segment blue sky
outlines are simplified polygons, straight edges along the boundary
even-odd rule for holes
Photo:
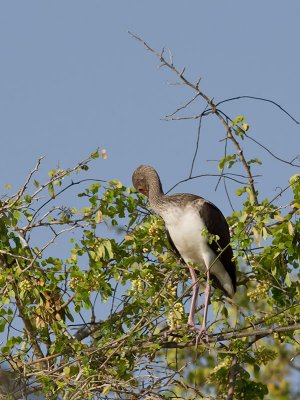
[[[158,61],[138,43],[127,34],[128,29],[139,35],[158,51],[164,46],[171,49],[178,68],[186,66],[186,76],[193,80],[202,77],[201,87],[206,94],[219,100],[244,94],[265,97],[278,102],[299,119],[300,59],[299,47],[300,27],[299,21],[300,3],[295,0],[284,3],[280,1],[217,1],[213,2],[191,1],[184,3],[177,1],[150,2],[142,1],[81,1],[73,0],[56,2],[27,0],[0,3],[0,101],[2,149],[0,187],[10,182],[13,191],[21,184],[39,156],[45,155],[44,172],[58,165],[66,167],[83,158],[98,146],[106,149],[109,157],[105,161],[96,163],[92,172],[93,176],[104,179],[119,178],[125,185],[130,185],[132,170],[141,163],[150,163],[158,169],[166,189],[187,176],[196,140],[197,121],[164,122],[160,118],[173,111],[194,94],[185,88],[167,84],[177,80],[168,70],[158,68]],[[251,126],[250,133],[281,157],[291,158],[299,153],[299,127],[269,104],[244,100],[224,105],[223,110],[233,116],[244,114]],[[218,173],[217,164],[206,159],[219,159],[223,153],[223,144],[217,142],[225,136],[222,128],[212,117],[204,121],[195,173]],[[246,144],[244,150],[247,157],[260,156],[266,159],[265,167],[254,172],[264,173],[266,177],[260,184],[265,196],[274,194],[277,186],[283,186],[292,171],[251,145]],[[214,192],[216,180],[209,178],[182,185],[178,191],[191,191],[209,198],[221,207],[224,202],[224,192]],[[192,111],[201,112],[204,105],[199,103]],[[224,205],[226,214],[231,211]]]

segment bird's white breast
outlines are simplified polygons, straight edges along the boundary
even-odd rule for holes
[[[203,236],[203,229],[207,228],[196,206],[192,203],[183,207],[175,205],[160,213],[165,222],[167,228],[175,246],[186,263],[195,263],[200,270],[206,272],[208,268],[212,274],[216,276],[220,283],[227,292],[228,293],[233,296],[234,292],[231,279],[221,262],[208,244],[207,237]]]
[[[205,227],[204,222],[200,216],[199,211],[189,205],[183,208],[174,206],[162,213],[162,217],[164,220],[170,235],[177,249],[186,263],[191,262],[199,264],[200,269],[206,272],[206,269],[203,257],[203,253],[207,252],[210,248],[207,244],[207,239],[203,236],[202,232]]]

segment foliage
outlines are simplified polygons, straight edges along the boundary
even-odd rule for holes
[[[88,172],[90,162],[99,157],[99,149],[71,169],[53,169],[46,180],[37,180],[41,159],[16,194],[2,197],[0,205],[0,294],[1,310],[0,329],[2,337],[1,358],[9,370],[2,369],[0,376],[1,392],[21,399],[31,393],[40,394],[47,399],[97,399],[124,398],[162,399],[166,398],[245,399],[293,399],[293,388],[286,376],[290,373],[289,360],[297,362],[300,322],[299,311],[300,175],[295,173],[282,191],[288,193],[289,205],[280,204],[281,197],[260,200],[249,165],[262,163],[256,159],[246,161],[240,150],[239,140],[248,140],[250,126],[241,115],[231,121],[224,118],[227,137],[232,143],[232,154],[226,154],[219,162],[221,180],[228,177],[226,169],[244,168],[246,175],[236,187],[236,196],[241,199],[241,207],[228,218],[236,260],[239,265],[238,292],[232,303],[217,290],[213,291],[208,341],[198,340],[196,332],[188,329],[186,312],[191,290],[187,271],[168,247],[162,221],[149,211],[144,197],[117,181],[99,181],[77,177]],[[77,195],[72,197],[72,203],[61,204],[66,193],[78,187]],[[209,99],[212,112],[204,115],[219,115],[216,105]],[[107,158],[106,151],[101,150],[102,158]],[[182,72],[177,75],[186,80]]]

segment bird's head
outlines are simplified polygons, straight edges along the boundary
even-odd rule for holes
[[[153,184],[158,183],[160,189],[162,190],[160,180],[158,175],[156,171],[153,167],[146,165],[140,165],[134,172],[132,176],[132,179],[133,185],[137,191],[149,197],[149,194],[150,186],[153,186]]]

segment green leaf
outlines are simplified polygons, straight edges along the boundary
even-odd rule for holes
[[[291,221],[289,221],[288,224],[288,231],[291,236],[293,236],[295,232],[294,226],[293,225]]]
[[[236,162],[237,156],[236,154],[231,154],[233,155],[228,155],[220,160],[218,168],[219,170],[223,170],[224,169],[226,164],[230,162],[229,168]]]
[[[25,201],[29,203],[31,202],[32,198],[30,195],[25,195],[24,198]]]
[[[48,176],[51,177],[53,177],[57,172],[57,170],[56,169],[52,169],[52,170],[48,172]]]
[[[94,159],[99,158],[99,150],[95,151],[95,152],[91,154],[91,158]]]
[[[102,220],[102,216],[103,218],[102,212],[99,210],[98,210],[95,216],[95,221],[98,225]]]
[[[251,159],[248,161],[247,162],[248,165],[256,163],[256,164],[261,165],[262,165],[262,163],[258,158],[254,158],[252,159]]]
[[[300,174],[299,173],[292,175],[290,178],[290,184],[293,185],[297,185],[295,184],[300,183]]]
[[[287,272],[285,279],[285,284],[288,286],[286,287],[291,287],[291,283],[292,285],[290,274]]]
[[[233,126],[238,124],[244,121],[245,119],[245,117],[241,115],[237,116],[233,121],[232,124]]]
[[[49,182],[48,188],[48,192],[51,198],[54,199],[55,197],[54,189],[52,181],[50,184]]]
[[[106,384],[102,386],[104,387],[103,388],[102,393],[104,395],[106,395],[110,392],[111,388],[111,384]]]
[[[247,187],[243,186],[245,187],[241,187],[235,190],[237,191],[235,192],[237,196],[241,196],[242,194],[246,192]]]
[[[264,227],[263,226],[261,233],[262,236],[264,240],[266,240],[268,236],[268,233],[266,228]]]
[[[19,220],[20,218],[20,212],[16,211],[14,211],[13,215],[16,220]]]
[[[245,133],[243,129],[239,127],[238,127],[234,129],[234,131],[236,135],[242,137],[240,138],[244,139],[244,135]]]
[[[70,366],[67,366],[63,368],[63,371],[64,375],[69,376],[70,376],[70,372],[71,370]]]
[[[6,319],[2,318],[0,320],[0,333],[4,332],[7,322]]]

